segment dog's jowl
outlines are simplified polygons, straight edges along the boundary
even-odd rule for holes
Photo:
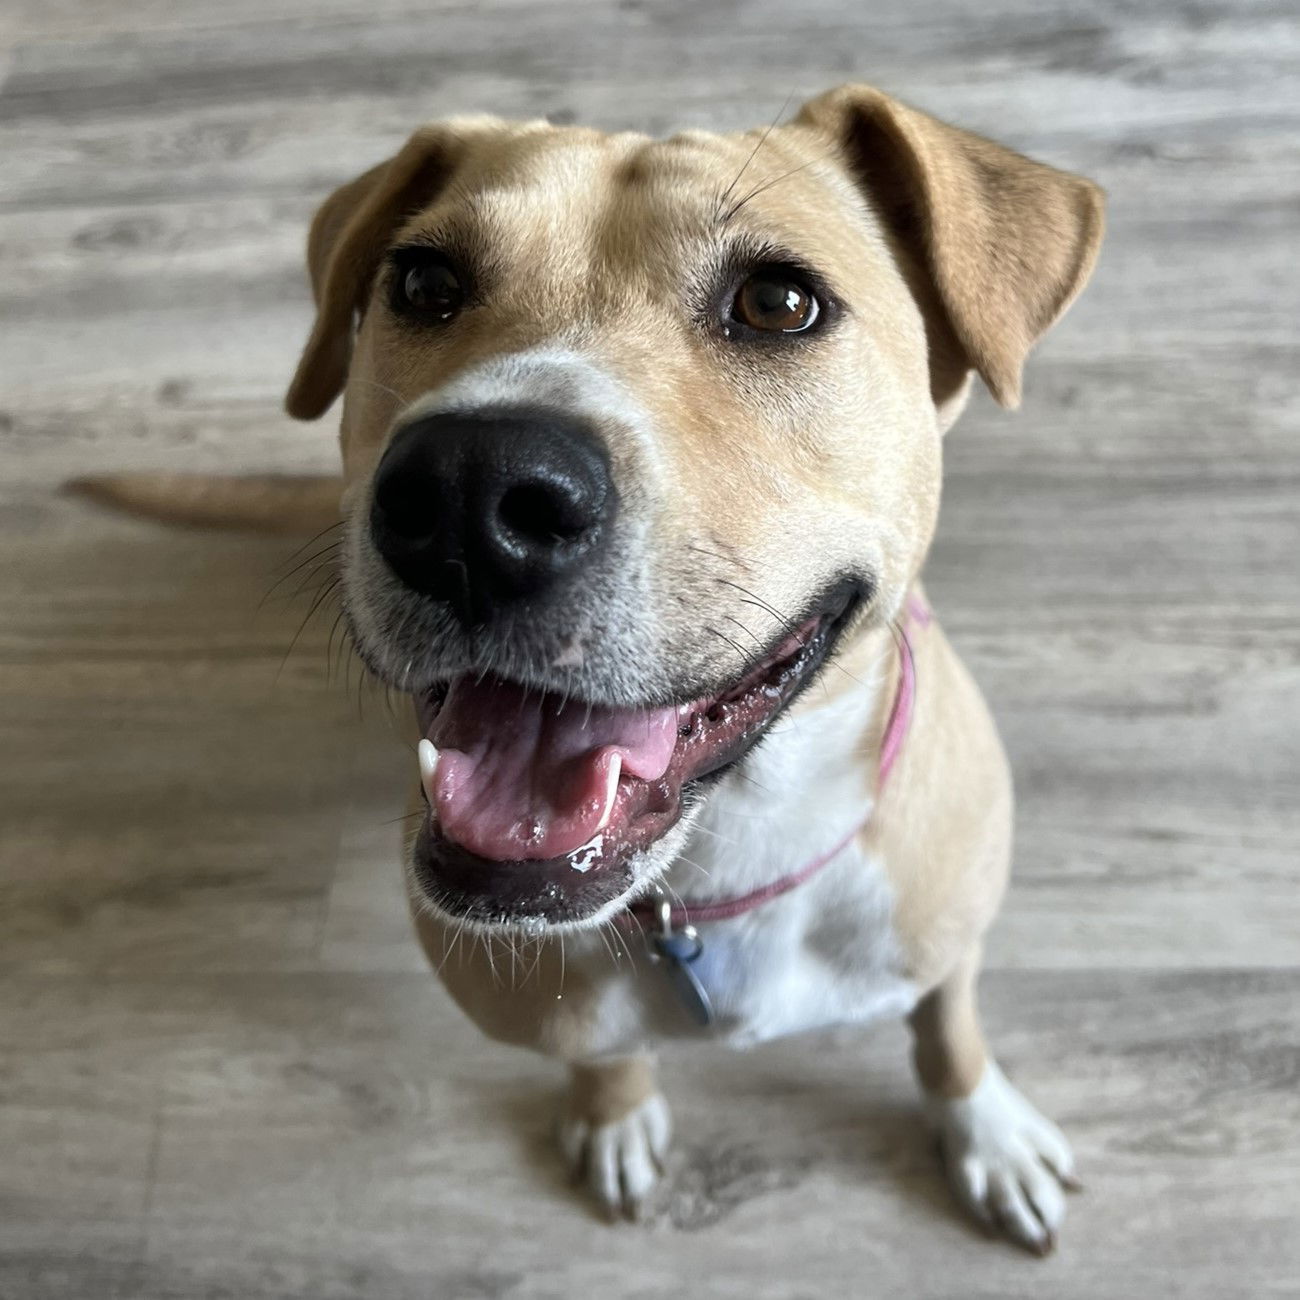
[[[292,415],[318,417],[342,394],[346,609],[358,650],[375,673],[414,700],[421,817],[405,866],[419,937],[454,997],[486,1034],[561,1058],[573,1073],[560,1143],[605,1205],[635,1211],[653,1189],[670,1133],[648,1053],[669,1036],[745,1044],[817,1026],[907,1015],[915,1035],[915,1066],[955,1192],[971,1214],[1033,1250],[1051,1249],[1074,1171],[1066,1141],[1005,1079],[982,1042],[974,996],[981,941],[1007,882],[1011,819],[1008,766],[984,704],[930,611],[919,578],[939,509],[942,440],[978,376],[1002,405],[1016,405],[1026,354],[1086,282],[1102,235],[1102,197],[1094,185],[938,121],[864,86],[847,86],[807,103],[790,125],[728,137],[690,131],[667,140],[475,117],[422,126],[397,154],[328,197],[312,225],[308,260],[319,314],[287,399]]]

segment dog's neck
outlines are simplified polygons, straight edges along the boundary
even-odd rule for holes
[[[712,795],[666,879],[670,890],[682,899],[705,899],[743,893],[782,878],[831,848],[870,817],[877,789],[879,753],[890,705],[898,689],[901,655],[889,630],[877,629],[861,637],[845,654],[827,666],[821,678],[740,766],[726,777]]]

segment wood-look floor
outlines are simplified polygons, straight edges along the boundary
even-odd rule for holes
[[[0,133],[0,1298],[337,1298],[782,1297],[1272,1297],[1300,1291],[1300,558],[1297,357],[1300,33],[1287,0],[918,3],[497,0],[449,5],[400,0],[15,0],[4,9]],[[326,670],[331,615],[318,616],[289,649],[313,591],[305,570],[260,606],[292,544],[170,531],[110,516],[54,490],[66,474],[129,466],[314,468],[332,463],[331,429],[291,425],[278,404],[309,314],[299,252],[311,207],[330,187],[385,155],[417,118],[478,109],[653,129],[766,121],[784,98],[849,78],[869,79],[945,116],[1098,178],[1111,192],[1111,233],[1092,289],[1035,356],[1017,417],[981,400],[949,441],[945,514],[929,589],[1000,717],[1020,781],[1018,874],[989,951],[986,1019],[1008,1070],[1073,1136],[1085,1178],[1058,1256],[1043,1264],[982,1240],[953,1214],[913,1108],[901,1029],[829,1034],[740,1056],[696,1050],[665,1062],[681,1143],[649,1226],[601,1227],[567,1188],[546,1136],[558,1080],[547,1064],[484,1042],[450,1007],[409,940],[394,852],[410,763],[377,696]]]

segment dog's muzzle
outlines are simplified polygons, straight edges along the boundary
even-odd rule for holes
[[[427,618],[429,645],[444,658],[423,680],[405,675],[418,715],[422,785],[429,808],[413,848],[413,882],[443,913],[485,924],[586,923],[634,892],[655,867],[657,849],[710,783],[740,761],[820,669],[865,591],[858,580],[835,579],[748,661],[707,679],[642,661],[635,648],[619,650],[618,627],[629,618],[629,584],[612,579],[636,571],[623,555],[627,540],[607,451],[590,424],[552,407],[498,406],[421,415],[399,428],[376,470],[368,529],[379,558],[405,590],[403,600],[375,621],[371,636],[398,641]],[[590,688],[588,651],[595,640],[607,662],[621,653],[622,698]],[[612,593],[624,587],[621,609]]]

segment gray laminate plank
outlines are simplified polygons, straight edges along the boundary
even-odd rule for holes
[[[483,1041],[423,975],[190,975],[168,981],[17,980],[6,1014],[27,1045],[6,1059],[6,1126],[37,1158],[4,1169],[7,1205],[1,1267],[14,1295],[57,1295],[41,1278],[73,1278],[70,1294],[98,1294],[97,1242],[118,1241],[117,1264],[139,1295],[281,1297],[607,1294],[646,1297],[683,1276],[699,1277],[713,1295],[779,1297],[892,1292],[922,1297],[1063,1295],[1283,1296],[1299,1262],[1290,1213],[1297,1167],[1297,987],[1295,974],[1158,975],[1099,970],[1068,975],[1002,974],[984,982],[990,1032],[1012,1075],[1071,1131],[1089,1190],[1075,1201],[1062,1255],[1041,1265],[985,1241],[954,1217],[914,1108],[901,1029],[816,1035],[743,1055],[703,1049],[669,1053],[664,1068],[681,1140],[647,1226],[602,1227],[566,1187],[548,1138],[557,1077],[549,1065]],[[49,1137],[55,1125],[76,1154],[65,1170]]]

